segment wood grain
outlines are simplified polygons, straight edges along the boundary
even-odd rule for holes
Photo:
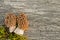
[[[17,15],[19,14],[17,13],[24,12],[28,15],[28,19],[30,24],[29,23],[29,28],[28,32],[25,33],[28,35],[28,39],[31,40],[60,40],[60,0],[22,0],[24,1],[20,0],[12,0],[6,1],[8,0],[2,0],[4,1],[1,0],[0,3],[0,25],[4,24],[4,20],[5,16],[4,18],[6,12],[13,12]]]

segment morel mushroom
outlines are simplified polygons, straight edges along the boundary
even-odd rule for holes
[[[17,20],[18,26],[14,32],[16,32],[14,33],[21,35],[19,34],[23,35],[24,34],[24,30],[25,32],[28,28],[28,22],[27,17],[24,13],[20,13],[18,17],[17,16]]]
[[[6,15],[5,20],[5,24],[9,29],[10,32],[13,32],[15,30],[16,26],[16,16],[12,13],[10,13]]]

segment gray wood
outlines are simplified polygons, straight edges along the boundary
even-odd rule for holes
[[[17,16],[19,12],[24,12],[28,15],[29,25],[29,30],[24,34],[27,34],[28,38],[28,40],[60,40],[60,0],[0,0],[0,25],[3,25],[4,23],[5,14],[8,12],[12,12],[16,14]]]

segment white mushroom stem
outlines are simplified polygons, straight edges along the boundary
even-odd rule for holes
[[[15,33],[19,35],[23,35],[24,34],[24,30],[21,29],[17,27],[14,32]]]
[[[11,27],[9,27],[9,30],[11,34],[15,29],[17,27],[13,26]]]

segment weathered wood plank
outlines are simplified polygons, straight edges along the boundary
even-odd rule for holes
[[[16,15],[20,12],[25,12],[28,16],[28,18],[30,22],[29,29],[27,33],[26,34],[28,35],[28,39],[31,40],[60,40],[60,0],[10,0],[6,1],[8,0],[2,0],[4,1],[1,0],[0,3],[0,25],[4,24],[4,21],[5,13],[10,12],[12,12],[16,14]]]

